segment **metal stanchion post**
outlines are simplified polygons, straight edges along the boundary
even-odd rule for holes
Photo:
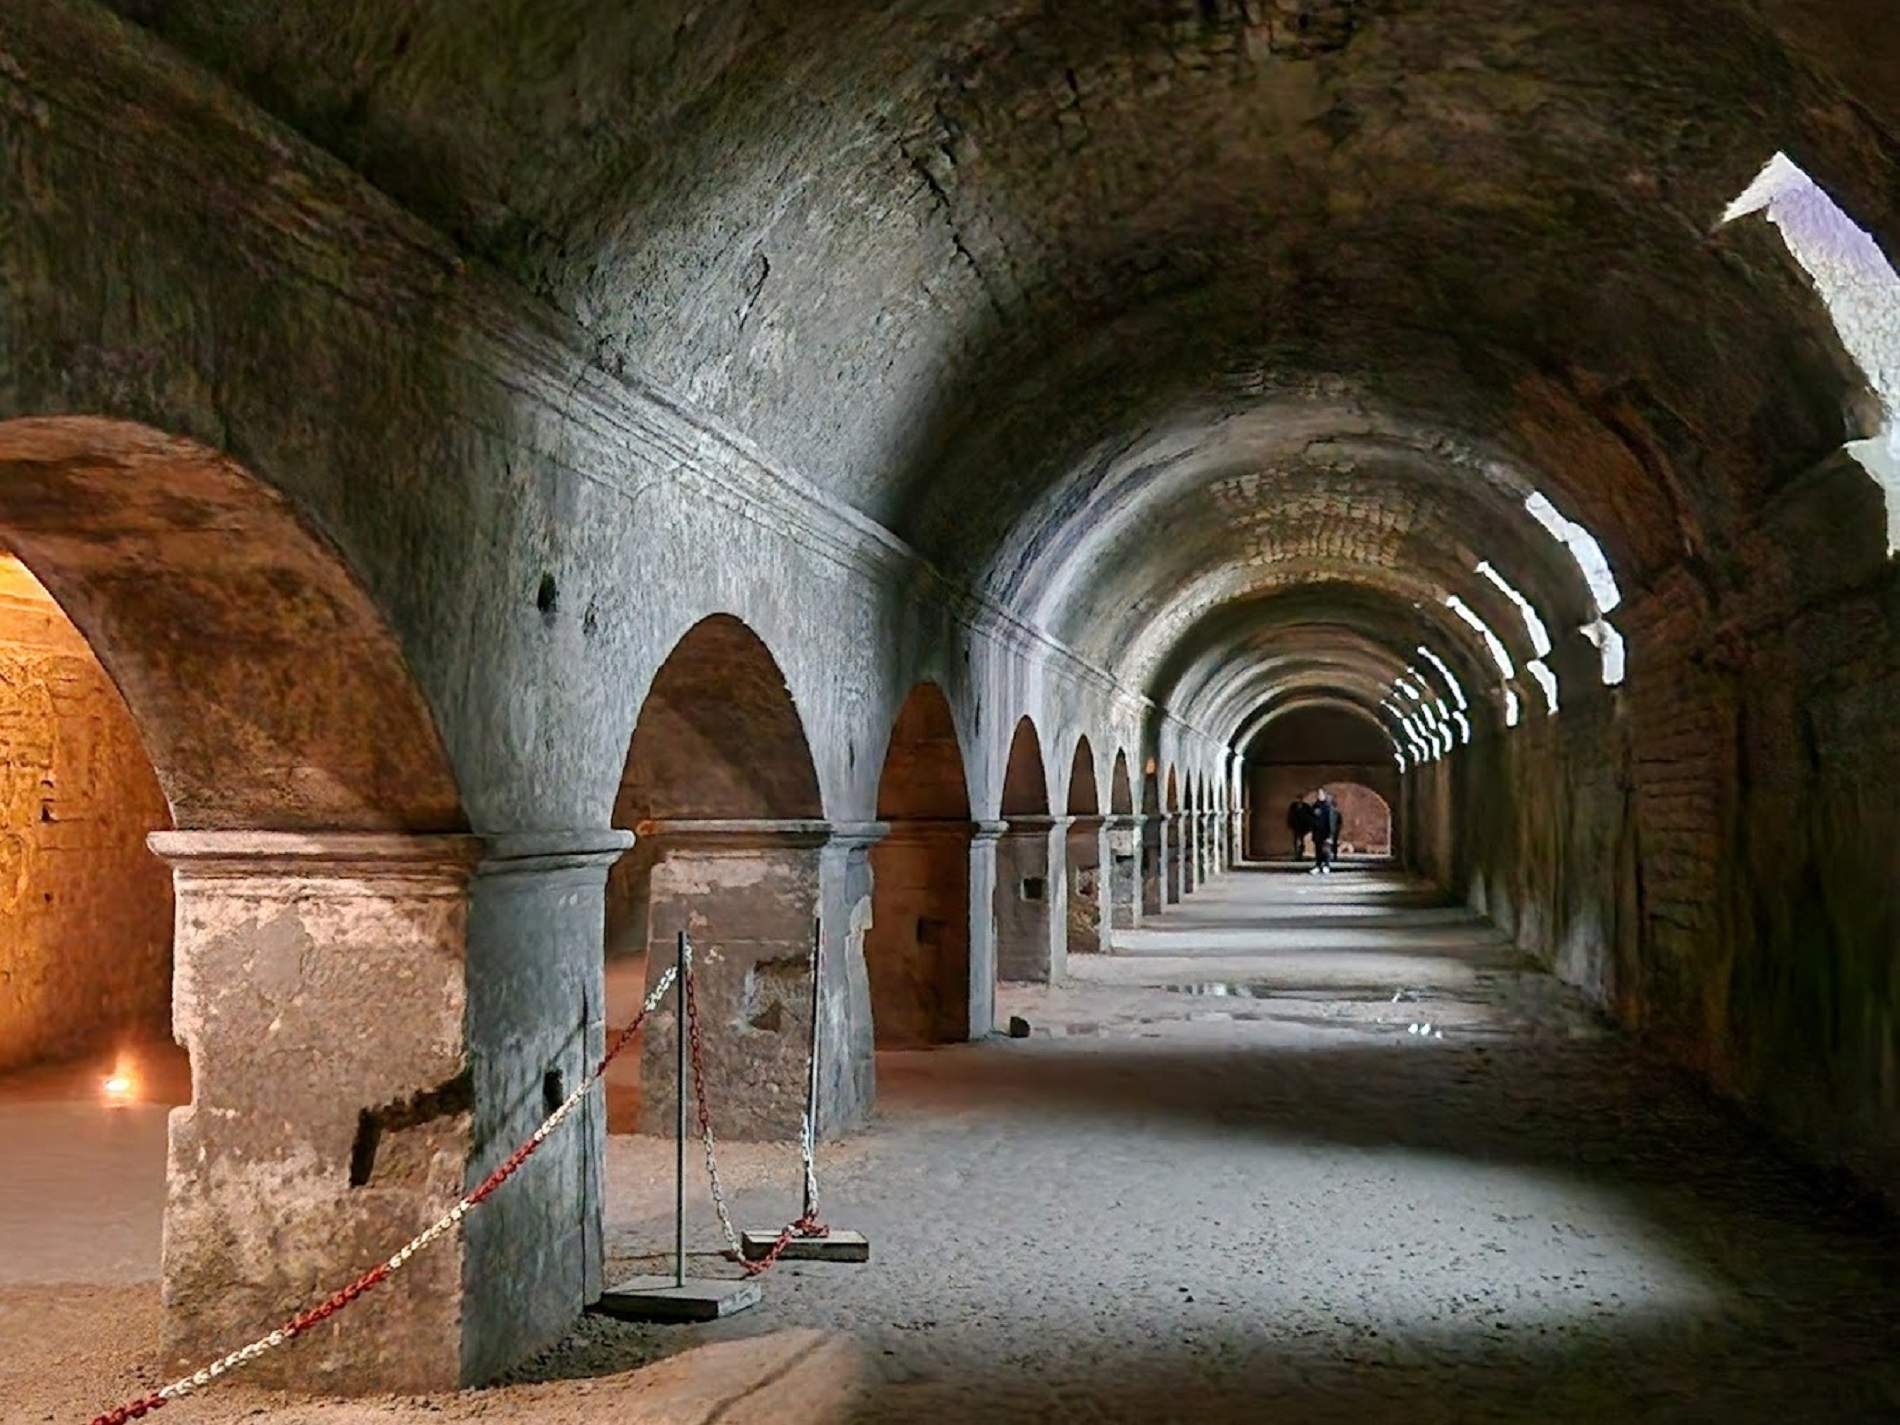
[[[635,1277],[603,1293],[593,1310],[620,1319],[647,1321],[700,1321],[717,1319],[760,1303],[763,1292],[753,1278],[687,1278],[685,1271],[684,1180],[688,1127],[687,1096],[691,1088],[688,1055],[689,1022],[688,943],[683,929],[676,938],[675,1029],[676,1108],[674,1270],[670,1278],[660,1275]]]
[[[675,992],[676,1084],[675,1286],[681,1288],[685,1285],[684,1181],[687,1129],[687,1099],[689,1084],[687,1066],[688,1015],[686,1001],[687,975],[687,938],[683,929],[677,935]]]

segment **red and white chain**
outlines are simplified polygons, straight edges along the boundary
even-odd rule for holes
[[[812,1212],[783,1228],[772,1248],[759,1260],[748,1260],[732,1220],[719,1173],[703,1061],[703,1038],[696,993],[696,976],[692,968],[692,950],[688,944],[684,961],[686,968],[685,996],[697,1118],[713,1205],[731,1256],[738,1261],[748,1276],[760,1275],[774,1267],[792,1241],[800,1237],[824,1237],[830,1231],[816,1220],[816,1189],[812,1123],[808,1111],[803,1117],[800,1140],[807,1183],[811,1190]],[[680,1084],[677,1091],[686,1093],[686,1085]]]
[[[677,968],[669,968],[655,985],[632,1022],[617,1035],[596,1066],[577,1087],[509,1157],[443,1215],[384,1262],[366,1272],[319,1303],[264,1336],[206,1366],[155,1391],[94,1417],[90,1425],[123,1425],[205,1387],[227,1373],[243,1367],[305,1333],[402,1269],[410,1260],[456,1227],[465,1216],[509,1179],[581,1103],[641,1027],[674,982]]]

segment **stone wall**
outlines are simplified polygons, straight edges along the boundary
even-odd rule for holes
[[[168,1036],[170,1023],[172,898],[169,872],[144,844],[147,833],[169,826],[168,812],[153,771],[121,698],[85,641],[33,576],[12,557],[0,557],[0,796],[4,797],[4,825],[0,827],[0,1069],[86,1053],[121,1038]]]

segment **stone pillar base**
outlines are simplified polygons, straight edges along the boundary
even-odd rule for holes
[[[476,837],[167,832],[150,837],[151,849],[172,865],[176,895],[174,1022],[193,1069],[193,1102],[171,1114],[163,1259],[164,1351],[173,1368],[199,1365],[269,1329],[387,1256],[464,1192],[475,1155],[475,1092],[467,1038],[466,953],[469,881],[483,848]],[[464,1385],[465,1244],[453,1233],[390,1285],[254,1368],[252,1379],[312,1392],[435,1391]]]

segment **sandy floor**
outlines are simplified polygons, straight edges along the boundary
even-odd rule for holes
[[[658,1421],[1093,1421],[1900,1420],[1900,1246],[1890,1224],[1835,1198],[1676,1075],[1645,1062],[1478,922],[1390,876],[1361,870],[1325,879],[1246,869],[1222,878],[1109,956],[1075,960],[1070,985],[1004,988],[999,1008],[1032,1021],[1031,1038],[881,1058],[878,1122],[827,1153],[825,1217],[872,1237],[869,1266],[785,1265],[769,1276],[764,1306],[709,1328],[650,1328],[592,1318],[512,1386],[432,1400],[293,1405],[235,1387],[165,1412],[171,1422]],[[6,1420],[81,1419],[140,1379],[156,1334],[156,1287],[84,1256],[76,1284],[9,1270],[18,1219],[0,1216],[0,1395]],[[635,1271],[669,1238],[670,1144],[617,1135],[608,1149],[611,1266]],[[796,1197],[792,1152],[730,1144],[722,1159],[744,1225],[782,1221]],[[730,1273],[697,1183],[690,1227],[701,1271]],[[130,1150],[130,1139],[71,1146],[80,1159]]]

